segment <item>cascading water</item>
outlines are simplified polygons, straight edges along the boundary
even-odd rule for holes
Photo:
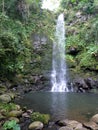
[[[54,92],[68,92],[68,90],[66,80],[66,70],[65,55],[65,35],[64,20],[64,15],[62,14],[60,14],[57,21],[56,29],[55,38],[55,42],[53,44],[53,53],[52,68],[52,72],[51,77],[52,87],[51,91]]]

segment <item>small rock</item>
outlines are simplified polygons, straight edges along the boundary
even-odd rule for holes
[[[30,118],[30,114],[29,116],[28,113],[24,113],[23,112],[22,117],[25,117]]]
[[[29,125],[29,129],[32,130],[36,129],[37,130],[37,129],[41,130],[43,127],[44,126],[42,122],[38,121],[36,121],[34,122]]]
[[[62,127],[58,130],[73,130],[73,128],[66,126],[64,127]]]
[[[76,14],[77,19],[78,18],[81,18],[81,14],[82,14],[79,10]]]
[[[10,95],[4,94],[0,96],[0,100],[3,102],[7,103],[11,101],[11,97],[9,96]]]
[[[21,109],[20,105],[15,105],[15,110],[20,110]]]
[[[9,120],[12,121],[10,120],[15,120],[17,124],[18,122],[19,124],[19,119],[15,117],[10,117]]]
[[[21,116],[23,112],[21,111],[23,110],[17,111],[18,110],[14,110],[10,112],[9,111],[9,115],[8,113],[9,117],[17,117]]]
[[[69,120],[67,119],[63,120],[61,120],[56,123],[60,126],[66,126],[68,124]]]
[[[32,114],[33,112],[33,110],[27,110],[27,113]]]
[[[96,122],[94,123],[98,123],[98,114],[94,115],[91,119],[91,121]]]

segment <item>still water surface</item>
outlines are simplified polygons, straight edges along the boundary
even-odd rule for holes
[[[23,106],[27,106],[27,108],[32,109],[35,111],[38,111],[42,113],[47,113],[51,115],[51,119],[55,121],[56,121],[60,119],[66,119],[64,118],[72,119],[83,122],[83,121],[87,121],[91,116],[97,113],[98,113],[98,94],[84,93],[69,93],[49,92],[31,92],[33,93],[29,93],[24,96],[23,99],[20,99],[16,101],[18,103]]]

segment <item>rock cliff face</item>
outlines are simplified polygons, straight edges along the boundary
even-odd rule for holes
[[[44,73],[49,71],[51,70],[52,56],[52,43],[48,38],[48,37],[43,34],[33,34],[32,37],[32,49],[33,47],[32,52],[32,59],[31,63],[33,67],[32,66],[33,72],[33,73],[37,73],[36,72],[40,74],[40,73]]]

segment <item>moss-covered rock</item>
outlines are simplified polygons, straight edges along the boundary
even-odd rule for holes
[[[38,112],[33,112],[35,113],[32,113],[31,117],[32,121],[40,121],[45,124],[49,124],[48,123],[50,119],[50,116],[47,114],[42,114]]]
[[[23,112],[21,111],[23,110],[16,111],[18,110],[13,110],[9,112],[8,115],[10,117],[17,117],[21,116]]]
[[[11,101],[11,97],[9,96],[10,95],[4,94],[0,96],[0,101],[5,102],[7,103]]]

